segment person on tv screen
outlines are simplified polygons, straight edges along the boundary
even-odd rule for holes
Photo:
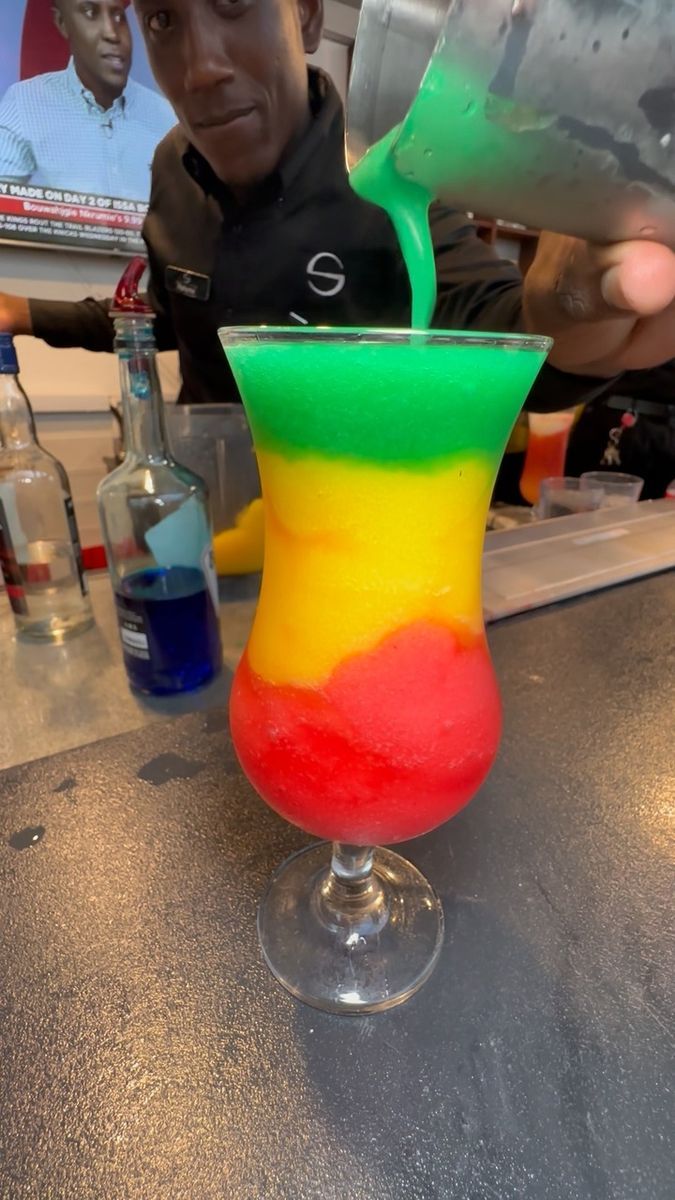
[[[129,78],[132,61],[132,40],[124,0],[53,0],[53,19],[60,34],[69,43],[71,58],[65,70],[49,72],[10,86],[0,104],[0,179],[82,194],[147,201],[150,187],[150,168],[156,145],[176,122],[172,109],[163,97]]]

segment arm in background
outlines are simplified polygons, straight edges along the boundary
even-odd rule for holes
[[[114,327],[109,315],[112,304],[112,297],[101,300],[87,298],[81,301],[47,301],[31,299],[28,303],[31,321],[31,332],[52,346],[59,348],[77,347],[96,352],[112,352],[114,348]],[[159,351],[178,349],[168,309],[164,304],[165,292],[163,285],[157,284],[151,276],[148,292],[149,303],[157,315],[154,327],[156,344]],[[2,321],[2,300],[0,296],[0,328]]]

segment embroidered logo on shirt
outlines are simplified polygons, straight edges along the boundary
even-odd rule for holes
[[[344,265],[338,256],[330,252],[320,252],[313,256],[307,265],[306,272],[310,289],[318,296],[328,298],[336,296],[344,289],[346,281]]]

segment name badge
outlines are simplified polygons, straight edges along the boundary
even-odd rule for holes
[[[170,292],[203,302],[208,301],[210,297],[212,281],[209,276],[174,266],[167,266],[165,272],[165,285]]]

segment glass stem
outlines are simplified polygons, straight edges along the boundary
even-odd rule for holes
[[[323,922],[331,928],[371,933],[382,927],[388,919],[389,911],[388,900],[381,882],[373,870],[373,848],[340,843],[333,843],[331,865],[320,886],[318,900],[319,914]]]
[[[331,871],[340,881],[347,886],[351,884],[358,888],[365,883],[372,872],[373,864],[373,848],[357,846],[335,842],[332,849]]]

